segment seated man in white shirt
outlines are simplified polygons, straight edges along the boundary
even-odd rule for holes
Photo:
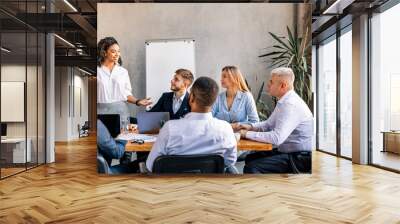
[[[278,99],[277,105],[269,118],[265,121],[248,125],[241,125],[241,137],[257,141],[269,143],[273,144],[277,149],[267,152],[258,152],[250,154],[246,157],[246,163],[244,169],[244,173],[280,173],[303,172],[311,172],[311,157],[313,130],[313,116],[310,110],[306,104],[296,93],[293,86],[295,78],[293,71],[289,68],[278,68],[271,71],[271,78],[267,86],[267,92]]]
[[[185,155],[208,154],[219,154],[224,157],[225,167],[230,167],[235,164],[237,157],[237,144],[231,125],[225,121],[213,118],[211,111],[213,103],[214,103],[218,94],[218,85],[213,79],[206,77],[200,77],[194,83],[191,89],[189,100],[191,111],[185,117],[178,120],[171,120],[166,123],[161,130],[146,161],[146,168],[152,172],[153,164],[156,158],[162,155]]]

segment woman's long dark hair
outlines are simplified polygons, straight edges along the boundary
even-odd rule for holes
[[[99,66],[103,65],[102,64],[105,60],[106,53],[110,46],[111,46],[115,44],[119,45],[115,38],[111,37],[105,37],[98,42],[97,51],[98,56],[97,57],[97,65]],[[122,60],[120,56],[118,61],[119,65],[122,65]]]

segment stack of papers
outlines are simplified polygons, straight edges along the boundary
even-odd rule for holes
[[[120,134],[116,139],[124,140],[128,141],[139,140],[144,140],[144,142],[155,142],[157,138],[156,136],[152,135],[139,134],[131,133],[128,133],[124,134]]]

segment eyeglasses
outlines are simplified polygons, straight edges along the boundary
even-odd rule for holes
[[[144,144],[144,140],[142,139],[135,139],[131,141],[131,143]]]

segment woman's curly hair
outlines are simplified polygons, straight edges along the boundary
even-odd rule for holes
[[[115,38],[111,37],[105,37],[98,42],[97,49],[97,65],[100,66],[105,61],[106,53],[110,46],[111,46],[115,44],[119,45]],[[122,65],[122,60],[120,56],[118,61],[119,65]]]

